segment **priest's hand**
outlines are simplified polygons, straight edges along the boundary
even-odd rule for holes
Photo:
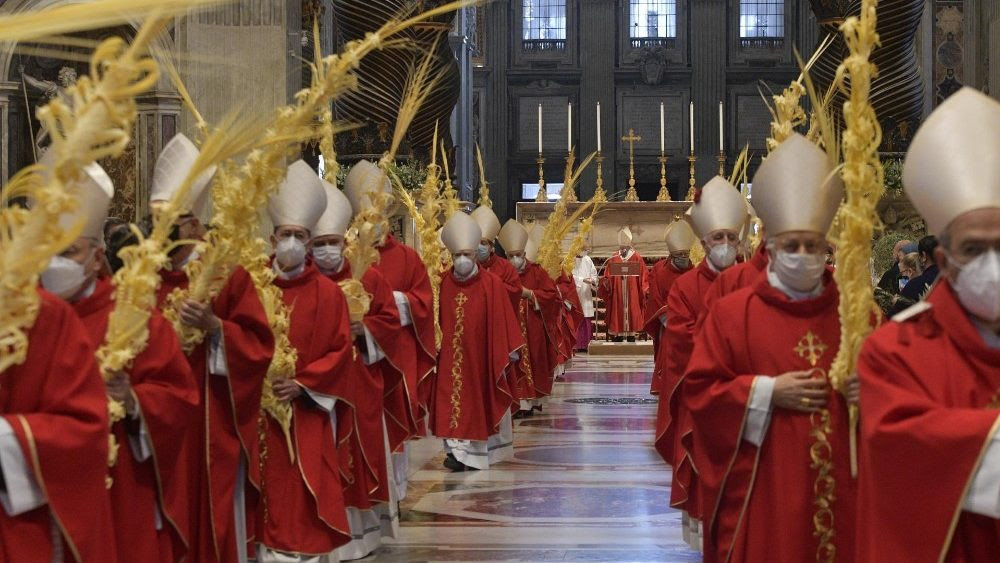
[[[792,371],[776,377],[772,395],[772,404],[780,408],[807,413],[817,412],[826,407],[828,398],[829,386],[825,378],[816,378],[813,371]]]
[[[110,378],[106,383],[106,391],[109,397],[113,400],[123,404],[127,414],[131,416],[135,413],[135,400],[127,374],[120,372]]]
[[[533,297],[533,292],[530,290],[524,287],[522,287],[521,293],[521,297],[525,299],[529,299]]]
[[[858,374],[856,372],[847,380],[844,392],[845,397],[849,405],[856,405],[859,403],[860,393],[860,382]]]
[[[197,328],[209,333],[214,333],[221,329],[222,324],[220,319],[213,312],[210,304],[203,304],[193,300],[188,299],[181,305],[180,312],[181,321],[185,324],[192,327]]]
[[[356,321],[350,323],[350,329],[352,336],[356,337],[360,337],[364,336],[365,332],[365,328],[362,322]]]
[[[303,394],[303,389],[292,379],[280,379],[282,380],[275,381],[272,387],[275,396],[279,401],[289,402]]]

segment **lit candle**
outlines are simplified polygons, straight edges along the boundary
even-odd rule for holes
[[[572,152],[572,103],[568,103],[567,114],[567,153]]]
[[[694,140],[694,104],[692,100],[689,105],[689,125],[690,147],[690,151],[692,155],[695,153]]]
[[[538,133],[537,137],[538,143],[538,153],[540,156],[543,152],[543,147],[542,124],[542,104],[538,104],[538,111],[537,109],[538,117]]]
[[[597,151],[601,153],[601,106],[600,102],[597,102]]]
[[[660,148],[661,156],[664,152],[664,105],[662,101],[660,104]]]
[[[724,134],[723,111],[723,103],[721,100],[719,103],[719,151],[721,155],[724,151]]]

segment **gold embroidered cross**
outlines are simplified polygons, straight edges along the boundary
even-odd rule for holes
[[[461,306],[465,304],[468,300],[468,299],[467,295],[463,293],[459,293],[455,298],[455,303],[459,306]]]
[[[825,344],[810,330],[798,343],[794,350],[799,356],[807,360],[813,368],[817,365],[819,360],[829,347]]]

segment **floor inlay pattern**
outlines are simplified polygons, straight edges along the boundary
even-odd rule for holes
[[[416,444],[407,496],[402,505],[401,537],[387,542],[365,561],[408,562],[457,561],[629,561],[685,562],[701,560],[682,540],[680,514],[668,506],[671,474],[651,446],[657,402],[647,394],[653,362],[646,358],[583,357],[574,360],[541,413],[515,422],[515,457],[486,471],[452,473],[442,467],[441,441],[428,439]]]

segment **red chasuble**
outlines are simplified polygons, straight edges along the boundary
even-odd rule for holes
[[[829,272],[825,277],[825,289],[819,297],[793,302],[761,276],[753,287],[744,288],[716,302],[697,336],[681,392],[694,420],[692,457],[698,472],[705,536],[705,561],[808,561],[833,559],[847,561],[854,555],[856,519],[856,481],[851,477],[847,405],[840,392],[829,391],[827,411],[814,415],[773,407],[760,449],[744,438],[755,375],[776,376],[791,371],[814,371],[817,377],[826,378],[840,342],[839,293]],[[819,538],[814,531],[814,518],[822,523],[819,531],[830,535]],[[817,511],[819,506],[833,506],[830,512]]]
[[[450,268],[443,277],[440,298],[440,323],[442,330],[442,348],[439,355],[433,407],[430,419],[432,432],[436,437],[485,441],[491,435],[498,433],[501,420],[510,410],[513,398],[506,372],[511,362],[510,356],[524,345],[518,324],[510,308],[508,292],[502,280],[487,271],[480,271],[464,282],[456,280]]]
[[[749,261],[737,263],[719,274],[716,282],[709,287],[704,297],[704,305],[701,316],[698,321],[699,327],[713,304],[723,297],[740,289],[754,284],[759,276],[764,275],[769,262],[769,255],[766,249],[766,245],[762,243],[756,252]]]
[[[200,396],[195,381],[172,326],[155,310],[148,323],[149,336],[147,348],[134,359],[128,371],[129,379],[141,413],[141,421],[147,427],[152,456],[140,462],[130,443],[139,440],[140,419],[118,421],[112,428],[119,447],[116,465],[109,471],[114,483],[110,491],[118,556],[123,561],[171,562],[185,558],[190,535],[191,485],[195,475],[190,474],[192,459],[197,454],[195,436]],[[109,280],[99,280],[92,295],[73,304],[95,348],[104,343],[109,316],[114,308],[112,293],[114,289]],[[157,532],[157,510],[162,515],[161,530]]]
[[[562,303],[554,283],[545,271],[536,263],[526,262],[524,271],[520,273],[521,285],[533,292],[534,298],[521,299],[518,305],[517,316],[522,335],[526,343],[527,353],[522,353],[521,358],[516,364],[516,391],[515,400],[539,398],[551,394],[554,378],[554,370],[558,363],[558,347],[560,336],[558,325]]]
[[[273,283],[281,289],[283,302],[291,310],[289,340],[298,353],[295,382],[305,389],[303,394],[292,401],[292,427],[296,460],[292,462],[281,426],[267,415],[266,422],[266,456],[263,460],[263,481],[261,505],[257,511],[257,541],[271,550],[306,555],[325,555],[351,540],[341,485],[340,467],[330,413],[320,408],[308,393],[312,392],[336,399],[355,395],[355,382],[351,375],[354,351],[350,333],[347,303],[340,288],[308,264],[303,273],[291,280],[276,278]],[[338,421],[352,413],[340,409]]]
[[[561,309],[562,321],[560,325],[562,329],[562,339],[561,346],[565,362],[572,358],[577,338],[577,333],[584,318],[581,301],[576,290],[576,284],[572,275],[563,271],[555,282],[559,291],[563,305]]]
[[[35,481],[45,496],[46,504],[12,518],[0,508],[0,563],[49,563],[53,556],[53,522],[57,524],[65,560],[79,562],[115,562],[116,558],[110,505],[105,483],[108,457],[108,424],[105,386],[99,375],[90,338],[72,309],[59,298],[40,290],[40,309],[34,325],[28,332],[29,345],[25,362],[0,373],[0,413],[11,427]]]
[[[678,268],[669,257],[657,262],[651,269],[649,277],[649,284],[644,309],[645,321],[644,330],[652,338],[654,354],[654,371],[650,391],[654,395],[659,394],[662,381],[662,371],[660,351],[661,332],[665,329],[660,317],[666,316],[667,310],[666,304],[669,292],[676,280],[693,268],[693,265],[683,270]]]
[[[411,411],[402,371],[394,366],[406,360],[399,357],[400,349],[397,343],[402,332],[399,326],[399,314],[389,285],[377,270],[369,268],[362,277],[362,285],[372,300],[362,322],[386,357],[373,364],[365,365],[361,356],[367,345],[360,338],[355,341],[356,354],[353,373],[357,380],[355,396],[347,399],[354,405],[355,425],[356,430],[350,438],[347,450],[341,449],[341,469],[352,478],[343,484],[346,505],[362,509],[389,499],[383,418],[391,449],[397,452],[410,434]],[[350,264],[345,262],[340,272],[328,276],[332,281],[339,282],[351,278]],[[342,444],[346,436],[338,427],[338,439]],[[345,468],[345,461],[353,462]]]
[[[861,353],[858,368],[861,381],[861,458],[859,464],[859,533],[857,561],[958,562],[996,561],[1000,550],[1000,520],[962,511],[968,487],[990,440],[998,430],[1000,411],[1000,350],[988,348],[957,299],[949,281],[943,278],[926,298],[928,309],[902,322],[888,322],[869,337]]]
[[[500,278],[508,292],[513,309],[516,308],[521,297],[521,292],[522,288],[519,274],[514,266],[505,258],[500,257],[495,254],[491,254],[488,260],[479,264],[480,267]]]
[[[418,253],[408,246],[399,242],[390,234],[383,245],[378,248],[380,259],[373,267],[380,272],[393,290],[406,294],[413,323],[405,331],[409,338],[399,336],[398,345],[401,349],[400,359],[405,358],[406,365],[395,364],[405,374],[411,407],[416,419],[422,420],[426,415],[431,388],[429,378],[435,365],[436,352],[433,302],[432,291],[427,271]],[[416,435],[420,430],[415,419],[413,431]]]
[[[200,475],[190,489],[199,497],[194,507],[192,534],[192,561],[233,561],[236,557],[236,536],[233,501],[236,487],[244,487],[236,479],[241,458],[246,462],[247,477],[256,488],[260,482],[258,455],[258,417],[262,385],[273,354],[273,338],[267,318],[249,274],[238,267],[213,302],[213,310],[222,322],[222,337],[229,376],[210,375],[208,363],[210,337],[194,348],[187,358],[202,395],[204,425],[198,425],[196,441],[200,454],[194,462]],[[159,294],[160,305],[173,288],[187,288],[188,280],[184,271],[164,271]]]
[[[642,258],[637,251],[633,251],[628,260],[624,260],[616,253],[604,264],[603,279],[598,289],[598,295],[605,303],[607,311],[606,316],[609,334],[637,333],[641,332],[645,319],[643,312],[643,308],[646,292],[648,288],[648,270]],[[636,262],[641,265],[639,276],[626,278],[611,275],[608,265],[625,262]],[[629,325],[627,330],[625,324],[624,297],[627,290]]]

